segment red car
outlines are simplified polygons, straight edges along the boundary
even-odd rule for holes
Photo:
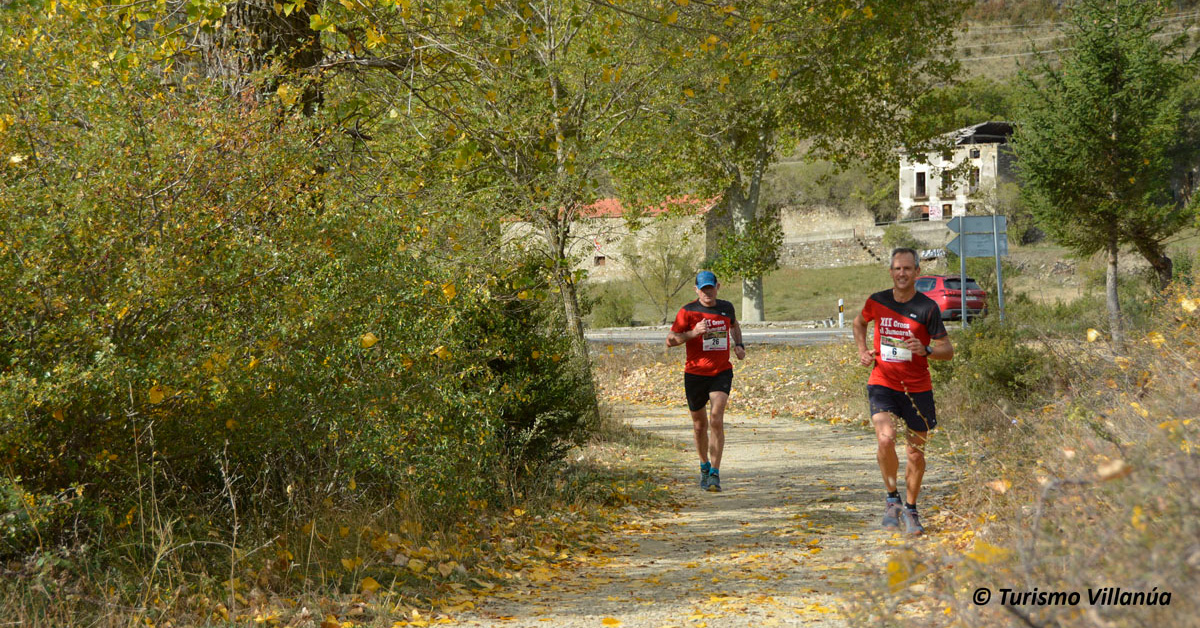
[[[958,320],[962,318],[962,304],[961,281],[959,276],[924,275],[917,278],[915,284],[916,289],[935,301],[940,308],[943,320]],[[987,314],[987,294],[972,278],[967,277],[967,313],[969,320]]]

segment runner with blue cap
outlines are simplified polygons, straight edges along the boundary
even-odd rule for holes
[[[701,465],[700,487],[711,492],[721,492],[720,468],[724,445],[723,418],[732,384],[733,368],[729,358],[731,347],[738,360],[744,359],[746,352],[732,302],[716,299],[720,286],[715,273],[704,269],[696,274],[697,299],[683,306],[679,311],[666,340],[667,347],[686,345],[686,360],[684,370],[684,389],[693,423],[695,442]]]

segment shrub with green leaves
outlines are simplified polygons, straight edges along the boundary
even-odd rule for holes
[[[953,361],[931,361],[932,371],[939,382],[950,382],[976,401],[1006,399],[1013,401],[1022,401],[1044,384],[1047,374],[1046,359],[1034,349],[1023,343],[1014,326],[999,322],[998,316],[980,320],[953,337],[955,353]]]
[[[632,325],[635,306],[633,295],[628,290],[609,284],[603,284],[592,289],[588,299],[590,307],[590,326],[594,328],[625,327]]]
[[[417,198],[407,177],[381,171],[375,158],[339,132],[335,115],[305,117],[280,101],[243,101],[140,65],[135,55],[118,56],[120,63],[61,66],[71,42],[45,38],[27,47],[4,44],[25,79],[1,93],[6,111],[0,153],[11,156],[0,171],[0,431],[2,553],[26,552],[69,533],[118,535],[153,508],[190,522],[228,521],[239,500],[253,502],[264,512],[299,495],[324,495],[353,478],[382,497],[403,493],[428,512],[463,517],[468,500],[498,500],[506,491],[503,480],[558,456],[581,437],[590,405],[589,390],[549,307],[545,265],[496,253],[472,241],[453,199]]]
[[[924,244],[913,235],[911,231],[906,225],[894,224],[885,228],[882,240],[882,244],[884,248],[888,253],[897,248],[910,248],[918,250],[926,248]]]

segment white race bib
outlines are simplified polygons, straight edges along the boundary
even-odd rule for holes
[[[880,340],[880,356],[884,362],[912,362],[912,352],[904,343],[903,339],[899,338],[881,335]]]
[[[704,333],[702,346],[704,351],[723,351],[728,350],[729,346],[728,341],[728,334],[727,330],[718,330],[716,331],[708,331]]]

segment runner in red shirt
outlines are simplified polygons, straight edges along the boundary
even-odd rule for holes
[[[890,271],[894,287],[870,296],[852,324],[861,364],[873,367],[867,386],[869,404],[878,444],[877,459],[887,491],[883,524],[884,529],[897,529],[903,519],[906,534],[917,535],[925,532],[915,508],[926,464],[923,452],[928,433],[937,423],[928,359],[951,360],[954,351],[942,322],[940,310],[935,302],[915,289],[915,279],[919,273],[919,263],[916,251],[907,247],[893,250]],[[907,426],[906,504],[902,507],[897,485],[898,461],[895,449],[896,417],[902,418]],[[867,323],[875,320],[874,347],[867,347]]]
[[[712,492],[721,491],[719,470],[724,446],[723,415],[731,388],[733,369],[729,357],[731,346],[739,361],[745,358],[745,349],[733,306],[730,302],[716,299],[720,286],[714,273],[702,270],[696,277],[697,300],[687,304],[680,309],[666,339],[668,348],[686,343],[686,361],[684,371],[684,388],[693,422],[695,442],[701,463],[701,487]],[[711,401],[711,413],[705,408]]]

